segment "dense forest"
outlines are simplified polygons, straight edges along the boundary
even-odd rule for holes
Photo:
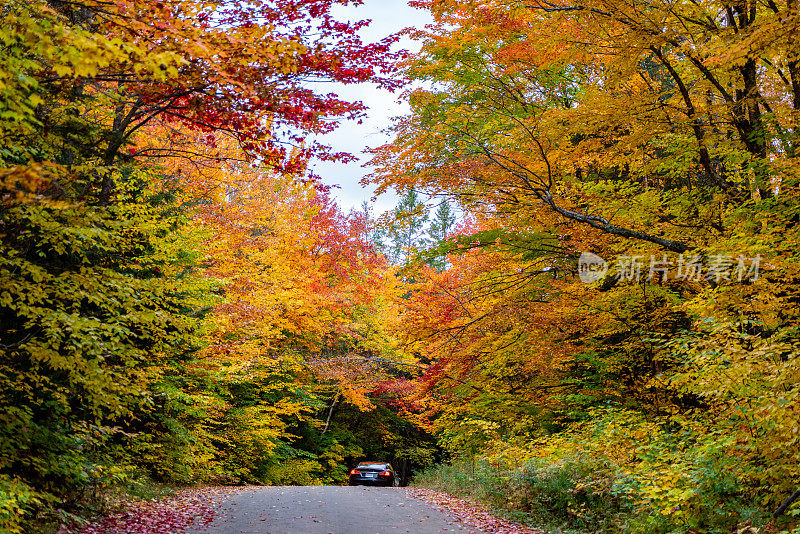
[[[343,484],[352,461],[367,458],[391,460],[408,481],[484,500],[514,517],[557,532],[777,532],[795,529],[800,481],[800,6],[797,0],[501,0],[415,0],[410,4],[433,15],[433,25],[403,32],[421,43],[419,53],[397,52],[400,34],[369,44],[358,36],[363,24],[336,20],[332,0],[0,0],[0,532],[44,532],[102,510],[114,494],[144,495],[153,484]],[[394,122],[390,143],[371,149],[373,172],[363,183],[402,198],[392,213],[343,212],[309,161],[354,159],[311,140],[365,114],[364,105],[316,90],[322,82],[369,83],[404,95],[412,111]]]

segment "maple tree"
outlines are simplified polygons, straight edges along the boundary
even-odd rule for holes
[[[678,7],[654,5],[648,14],[628,13],[625,6],[494,4],[487,2],[452,5],[446,2],[421,2],[437,15],[437,25],[419,36],[427,39],[422,55],[408,66],[409,76],[441,83],[441,90],[412,92],[409,99],[415,112],[395,126],[399,141],[378,152],[375,162],[386,166],[373,179],[385,188],[394,180],[435,194],[445,190],[470,205],[498,205],[498,209],[517,212],[541,206],[562,217],[620,237],[644,240],[680,253],[697,243],[674,228],[660,224],[661,234],[611,223],[604,210],[585,199],[598,179],[620,179],[668,190],[696,186],[718,187],[736,197],[756,189],[761,197],[769,195],[793,158],[796,88],[788,78],[796,69],[794,44],[779,37],[768,47],[750,41],[768,35],[790,35],[795,18],[757,11],[764,20],[725,24],[730,15],[683,13]],[[752,62],[774,65],[761,76],[759,87],[751,87]],[[653,207],[668,217],[681,215],[668,197]],[[741,58],[741,67],[728,56],[751,49],[758,50],[759,58]],[[737,42],[734,29],[745,23],[758,26]],[[692,80],[691,93],[683,94],[684,76],[697,76],[703,83]],[[779,54],[786,49],[786,66],[769,54]],[[591,35],[571,29],[598,27]],[[634,201],[654,201],[628,191]],[[697,51],[685,57],[679,46]],[[772,32],[773,24],[780,24],[781,32]]]
[[[121,422],[151,408],[158,398],[152,387],[164,369],[186,360],[199,345],[198,318],[192,311],[206,304],[207,283],[185,275],[195,269],[197,256],[185,248],[198,242],[179,213],[168,213],[169,202],[153,190],[135,183],[142,175],[120,179],[120,195],[137,195],[142,201],[100,213],[85,205],[4,199],[2,210],[4,225],[2,270],[3,406],[2,468],[12,489],[10,522],[2,525],[11,530],[20,507],[49,503],[77,487],[99,485],[124,474],[124,469],[108,462],[114,455],[113,444],[125,436]],[[13,501],[16,494],[24,497],[19,505]]]
[[[26,129],[10,128],[6,136],[16,161],[49,159],[71,167],[72,179],[83,183],[84,192],[104,205],[111,201],[113,174],[101,170],[133,159],[202,156],[220,159],[225,151],[215,152],[215,131],[232,136],[249,156],[280,170],[296,171],[309,156],[345,158],[344,154],[333,154],[318,144],[302,145],[306,133],[330,131],[341,117],[357,117],[363,110],[361,103],[345,102],[333,94],[319,94],[307,88],[310,81],[327,80],[349,83],[369,81],[392,89],[397,83],[382,75],[390,73],[390,39],[377,44],[363,44],[355,33],[362,23],[346,24],[332,18],[330,0],[290,0],[244,3],[145,2],[64,4],[41,2],[34,4],[7,3],[4,38],[13,58],[29,56],[27,60],[7,65],[7,102],[21,94],[27,107],[9,111],[9,119],[23,118],[32,126]],[[166,139],[136,139],[143,127],[154,122],[164,124]],[[180,143],[178,126],[207,134],[191,145]],[[27,74],[17,80],[9,75],[19,71]]]

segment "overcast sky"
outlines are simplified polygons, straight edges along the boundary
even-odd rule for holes
[[[358,182],[370,170],[361,166],[370,158],[362,152],[365,147],[375,147],[384,144],[389,138],[384,132],[390,125],[393,117],[408,113],[408,104],[399,102],[399,94],[377,89],[371,84],[350,85],[328,84],[323,90],[335,93],[347,100],[360,100],[368,106],[367,116],[359,126],[355,121],[345,122],[333,133],[317,137],[321,142],[331,145],[335,151],[345,151],[353,154],[360,159],[348,164],[317,162],[312,165],[313,170],[322,177],[325,184],[339,186],[331,191],[344,212],[353,208],[359,208],[363,201],[369,201],[373,194],[373,189],[363,189]],[[334,6],[334,12],[340,20],[360,20],[369,19],[373,22],[359,33],[365,42],[375,42],[406,27],[422,27],[431,21],[429,13],[409,7],[406,0],[365,0],[362,6]],[[397,199],[394,195],[385,194],[378,198],[373,207],[373,213],[378,214],[395,207]],[[418,50],[419,44],[405,38],[398,47],[414,51]]]

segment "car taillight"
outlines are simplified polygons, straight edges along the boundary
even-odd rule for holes
[[[379,474],[382,476],[390,476],[391,474],[391,472],[387,470],[385,471],[383,471]]]
[[[350,475],[357,475],[361,473],[357,470],[357,469],[353,469],[350,471]]]

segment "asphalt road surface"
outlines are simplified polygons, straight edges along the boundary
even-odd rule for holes
[[[450,532],[481,534],[476,530],[465,526],[433,508],[425,502],[410,497],[404,488],[318,486],[296,487],[250,487],[221,505],[212,524],[202,532],[208,534],[442,534]]]

